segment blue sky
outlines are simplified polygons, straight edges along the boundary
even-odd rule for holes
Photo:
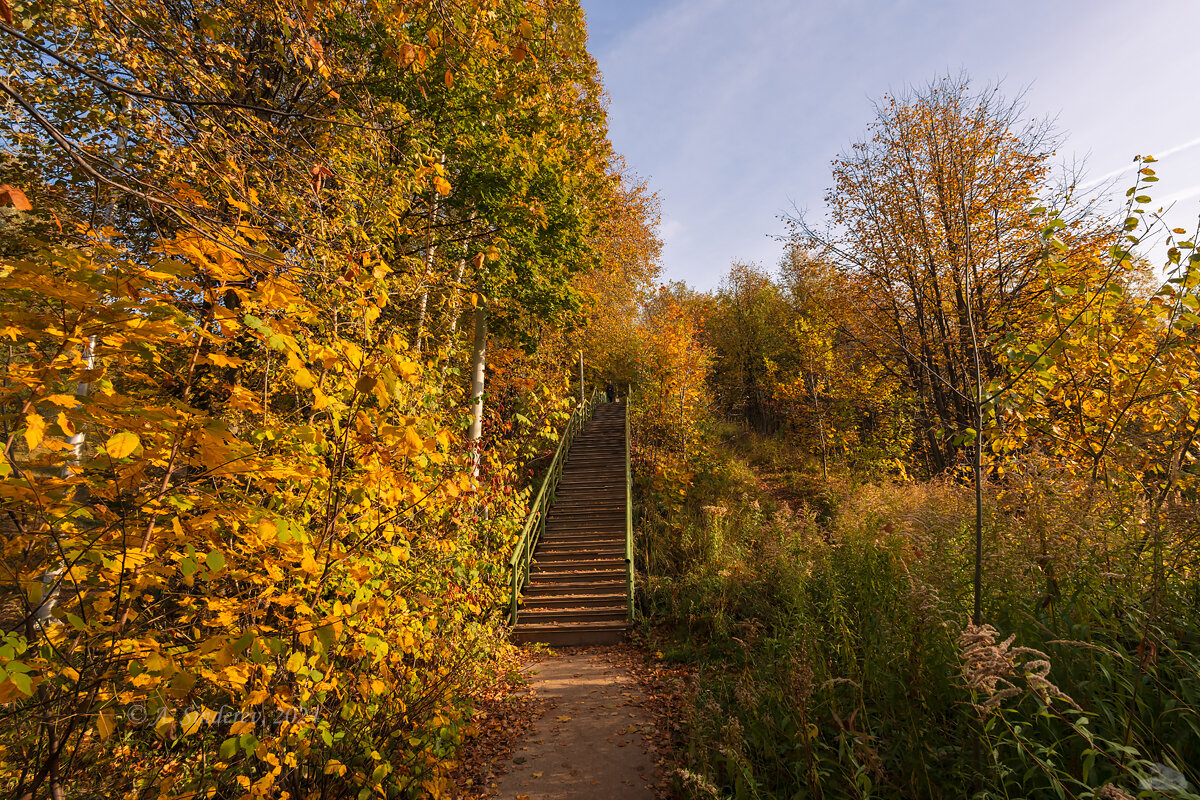
[[[1171,223],[1191,229],[1200,210],[1200,66],[1194,46],[1200,31],[1200,0],[1148,0],[1141,4],[1103,0],[990,0],[824,0],[582,0],[588,19],[591,51],[598,60],[610,99],[610,133],[616,147],[662,197],[665,277],[705,289],[715,287],[734,259],[774,268],[782,248],[770,235],[784,232],[778,217],[797,207],[819,218],[830,177],[830,160],[862,134],[873,117],[872,102],[884,93],[964,71],[980,86],[997,82],[1010,97],[1024,90],[1030,116],[1055,118],[1064,140],[1058,159],[1086,158],[1089,178],[1115,180],[1121,194],[1132,178],[1132,157],[1148,153],[1160,158],[1154,202],[1175,202]]]

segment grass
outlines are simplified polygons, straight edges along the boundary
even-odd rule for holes
[[[1089,797],[1191,796],[1200,781],[1200,626],[1194,552],[1185,526],[1169,537],[1167,579],[1157,592],[1146,591],[1150,569],[1135,501],[1067,484],[1012,480],[988,495],[985,620],[995,628],[969,632],[972,505],[968,490],[952,484],[857,483],[843,477],[824,482],[778,441],[760,440],[725,429],[719,447],[690,464],[691,486],[682,502],[646,504],[639,529],[650,573],[642,600],[666,657],[696,664],[699,684],[689,702],[687,764],[678,781],[681,795],[736,798]],[[649,485],[646,497],[670,498],[671,490]]]

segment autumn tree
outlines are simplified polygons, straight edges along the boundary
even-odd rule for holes
[[[834,185],[827,194],[831,228],[822,232],[803,220],[795,220],[797,241],[844,270],[857,297],[857,311],[874,326],[879,351],[903,368],[909,389],[918,402],[919,438],[934,473],[953,465],[963,431],[975,429],[980,385],[1001,373],[988,342],[1030,323],[1037,313],[1037,300],[1044,287],[1037,277],[1047,247],[1029,210],[1039,203],[1062,206],[1060,218],[1068,223],[1062,239],[1070,249],[1087,248],[1111,232],[1075,214],[1070,195],[1053,192],[1049,160],[1057,144],[1048,123],[1024,120],[1021,102],[1003,98],[995,88],[973,91],[967,79],[945,79],[898,97],[884,96],[867,138],[855,143],[834,162]]]
[[[911,419],[907,413],[903,383],[893,366],[880,361],[871,350],[872,333],[850,306],[853,300],[846,276],[832,265],[791,244],[782,256],[778,281],[789,311],[779,322],[779,335],[783,343],[771,369],[771,389],[777,407],[809,451],[820,455],[823,472],[827,473],[831,456],[841,459],[846,466],[870,471],[881,469],[904,474],[911,449]]]
[[[577,314],[582,302],[572,280],[595,264],[595,233],[610,155],[599,88],[577,4],[525,2],[219,6],[156,1],[59,6],[15,2],[0,24],[0,49],[11,68],[0,82],[12,123],[0,132],[0,179],[29,202],[1,209],[0,304],[9,351],[0,401],[4,424],[2,576],[6,627],[0,654],[5,721],[0,739],[0,786],[13,794],[143,793],[437,794],[445,789],[446,762],[467,729],[470,687],[493,647],[504,552],[524,512],[512,441],[497,435],[471,455],[464,446],[465,416],[484,391],[467,383],[461,352],[473,339],[481,378],[488,344],[525,352],[537,343],[538,325]]]
[[[770,372],[785,347],[790,315],[779,288],[766,272],[754,265],[735,263],[715,294],[712,312],[704,328],[705,336],[716,354],[713,366],[712,382],[717,391],[717,399],[726,414],[736,415],[758,431],[769,431],[779,427],[780,417],[769,393]]]

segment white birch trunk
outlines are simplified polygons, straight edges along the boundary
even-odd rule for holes
[[[470,367],[471,379],[471,422],[467,437],[473,448],[473,473],[477,477],[479,473],[480,455],[480,442],[482,434],[483,410],[483,396],[485,388],[487,328],[487,303],[481,294],[478,301],[475,312],[475,325]]]

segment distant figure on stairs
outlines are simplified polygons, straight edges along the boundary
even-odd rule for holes
[[[616,402],[616,390],[611,379],[607,381],[605,388],[606,400],[610,403]]]

